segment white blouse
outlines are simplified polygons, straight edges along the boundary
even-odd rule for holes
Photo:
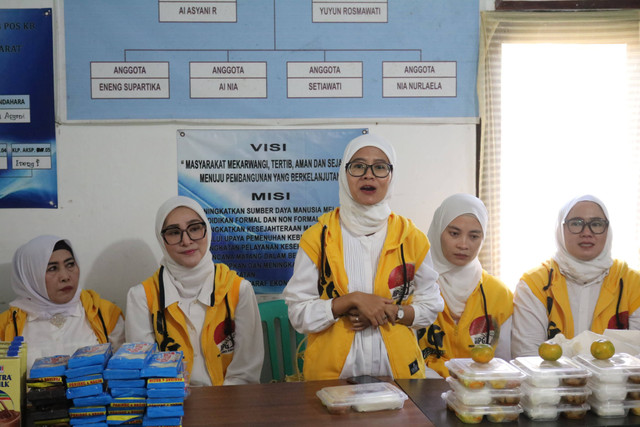
[[[66,317],[63,323],[59,326],[54,325],[51,321],[33,316],[29,314],[22,333],[27,344],[27,376],[35,359],[57,355],[71,355],[79,348],[100,343],[97,338],[87,319],[85,311],[81,304],[78,304],[76,309],[71,315]],[[109,338],[114,353],[121,346],[125,337],[124,319],[120,316]]]
[[[527,356],[533,356],[538,354],[538,346],[547,339],[548,316],[546,308],[542,303],[533,293],[529,287],[524,281],[520,281],[516,287],[514,299],[514,310],[511,340],[511,351],[512,357]],[[570,307],[574,321],[574,336],[586,330],[590,330],[594,312],[600,293],[602,282],[588,285],[582,285],[566,279]],[[640,330],[640,310],[637,310],[629,315],[629,329]]]
[[[239,300],[235,313],[235,346],[233,358],[227,369],[223,385],[232,385],[254,383],[259,383],[264,359],[264,350],[262,326],[256,299],[251,283],[246,280],[242,280],[239,291]],[[185,316],[194,358],[190,381],[190,386],[211,386],[212,383],[206,367],[204,355],[201,346],[201,337],[206,311],[210,306],[210,297],[214,283],[210,281],[203,286],[196,298],[192,299],[181,298],[169,279],[165,277],[165,308],[176,302]],[[126,336],[128,342],[155,342],[154,331],[143,285],[139,284],[130,289],[127,296],[126,321]]]
[[[321,332],[337,322],[332,313],[332,300],[320,300],[317,289],[318,271],[314,263],[303,250],[299,248],[295,261],[293,275],[285,288],[283,294],[289,310],[290,321],[297,331],[304,334]],[[342,231],[346,273],[349,280],[348,288],[350,292],[359,291],[373,294],[375,274],[387,231],[386,227],[380,231],[368,236],[355,236],[342,226]],[[386,348],[379,329],[371,327],[361,331],[357,331],[341,374],[340,378],[367,374],[377,376],[392,376]],[[436,280],[438,276],[434,269],[429,253],[416,273],[414,280],[413,306],[415,313],[412,329],[428,327],[436,318],[438,313],[445,307]],[[429,376],[440,378],[436,373],[429,369],[433,375]]]

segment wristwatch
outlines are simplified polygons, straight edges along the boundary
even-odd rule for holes
[[[399,305],[398,310],[396,316],[396,321],[403,319],[404,315],[404,309],[400,306]]]

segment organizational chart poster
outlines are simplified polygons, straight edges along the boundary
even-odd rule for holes
[[[56,208],[58,204],[54,101],[52,29],[52,9],[0,9],[0,208]]]
[[[265,119],[282,118],[477,117],[475,89],[478,49],[478,0],[236,0],[212,1],[149,0],[65,0],[64,21],[67,88],[67,120],[169,119]]]
[[[215,260],[226,264],[252,282],[256,293],[280,293],[291,276],[300,237],[306,228],[316,223],[319,216],[339,205],[338,186],[338,174],[344,149],[350,140],[362,134],[366,129],[260,130],[178,130],[177,138],[178,154],[178,182],[179,194],[196,199],[205,210],[212,229],[212,252]]]

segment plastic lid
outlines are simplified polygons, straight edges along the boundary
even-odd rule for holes
[[[579,354],[573,359],[587,368],[597,376],[599,381],[607,383],[620,382],[626,382],[629,375],[640,375],[640,359],[625,353],[618,353],[610,358],[603,360],[596,359],[591,355]]]
[[[326,387],[319,390],[316,394],[321,400],[324,405],[331,409],[349,408],[353,406],[357,410],[376,410],[376,406],[380,406],[380,409],[384,409],[401,408],[408,397],[404,392],[392,384],[385,382],[360,384]]]
[[[449,369],[451,375],[457,378],[466,386],[465,382],[474,381],[483,381],[518,380],[513,384],[499,384],[504,388],[512,388],[519,385],[519,381],[525,378],[525,374],[515,367],[504,360],[499,358],[493,358],[489,363],[478,363],[469,358],[455,358],[445,362],[445,366]]]
[[[518,357],[510,362],[531,377],[542,376],[555,376],[559,378],[587,377],[591,376],[591,372],[584,367],[575,363],[567,357],[562,357],[555,361],[547,361],[538,356],[530,356],[526,357]]]

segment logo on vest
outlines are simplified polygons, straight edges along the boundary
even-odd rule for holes
[[[478,317],[471,322],[469,329],[469,334],[474,345],[481,344],[490,344],[498,339],[499,335],[499,326],[496,320],[491,315],[485,317],[484,315]],[[487,317],[489,321],[489,325],[487,325]],[[488,342],[487,339],[487,330],[488,334]]]
[[[225,319],[216,326],[214,333],[214,339],[215,343],[218,347],[221,354],[226,354],[234,352],[235,342],[235,322],[231,320],[231,330],[229,334],[225,329]]]
[[[389,275],[388,281],[388,285],[392,295],[392,299],[399,301],[401,297],[404,302],[413,292],[414,285],[415,265],[413,264],[406,264],[404,265],[399,265],[393,269]],[[405,287],[405,266],[406,268],[406,283],[409,285]]]

